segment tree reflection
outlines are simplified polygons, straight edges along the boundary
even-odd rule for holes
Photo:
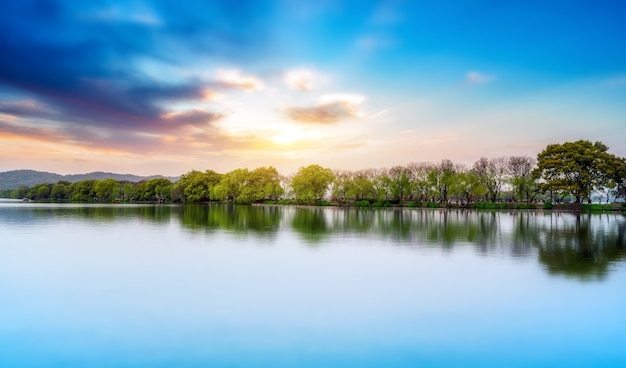
[[[196,231],[201,230],[211,232],[218,230],[224,230],[235,233],[242,234],[252,232],[258,235],[268,236],[276,233],[280,226],[280,221],[282,217],[282,211],[277,207],[263,206],[265,207],[232,205],[207,205],[198,204],[181,206],[182,212],[180,218],[183,227]]]
[[[124,222],[130,219],[137,219],[154,223],[165,223],[169,222],[174,212],[176,212],[177,206],[133,205],[91,205],[87,204],[83,205],[63,204],[65,205],[26,205],[14,208],[10,211],[0,211],[0,221],[4,221],[3,218],[12,219],[19,219],[19,223],[26,226],[31,225],[37,225],[47,221],[54,221],[61,218],[85,221],[96,221],[100,223],[105,222],[111,223]]]
[[[432,209],[373,209],[218,205],[198,205],[179,206],[139,205],[29,205],[0,208],[0,221],[34,227],[44,223],[64,219],[98,223],[125,223],[131,220],[163,225],[177,218],[183,228],[195,232],[213,233],[223,231],[245,236],[274,237],[280,230],[293,231],[309,244],[321,244],[338,235],[358,238],[364,241],[382,239],[393,245],[418,248],[435,247],[450,251],[458,247],[472,247],[478,253],[488,255],[496,254],[519,258],[536,257],[549,274],[589,280],[603,280],[611,271],[612,267],[626,258],[626,216],[619,214],[581,214],[550,212],[520,211],[509,212]]]
[[[292,228],[310,242],[321,242],[332,234],[351,234],[366,238],[389,238],[396,245],[422,247],[440,247],[444,249],[470,245],[481,254],[501,253],[517,258],[529,258],[537,254],[538,260],[550,274],[579,278],[583,280],[602,279],[610,272],[611,265],[626,258],[625,234],[626,230],[626,217],[615,214],[583,214],[540,212],[488,212],[460,210],[379,210],[297,208],[293,216]]]
[[[543,230],[542,236],[535,238],[539,253],[539,261],[544,264],[548,272],[552,274],[562,274],[570,277],[574,276],[584,280],[597,279],[601,280],[606,277],[612,265],[626,258],[626,249],[624,235],[626,231],[626,224],[623,220],[619,221],[617,216],[605,215],[577,214],[564,221],[552,221]],[[567,216],[563,214],[559,216]]]
[[[310,242],[320,242],[329,235],[334,230],[326,222],[326,213],[323,209],[311,208],[296,208],[291,224],[292,228],[302,236],[306,240]]]

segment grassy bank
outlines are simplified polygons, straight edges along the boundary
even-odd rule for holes
[[[491,210],[547,210],[577,212],[597,212],[620,211],[626,211],[626,204],[622,203],[602,204],[577,204],[573,203],[563,204],[542,203],[494,202],[478,202],[467,204],[429,202],[411,201],[406,202],[390,201],[377,201],[363,200],[352,202],[341,202],[320,200],[313,202],[303,202],[295,200],[281,200],[277,201],[266,201],[260,204],[291,205],[300,205],[326,207],[326,206],[364,208],[439,208],[462,209]]]

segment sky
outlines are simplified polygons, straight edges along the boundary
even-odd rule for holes
[[[313,163],[333,169],[383,168],[415,162],[438,162],[445,158],[469,166],[481,157],[524,155],[534,157],[549,144],[583,139],[603,142],[614,155],[626,155],[626,1],[486,1],[279,1],[114,1],[0,0],[0,171],[31,169],[66,174],[105,171],[143,175],[181,175],[193,169],[226,172],[239,168],[275,167],[285,175]]]

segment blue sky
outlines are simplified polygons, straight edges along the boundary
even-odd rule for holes
[[[192,169],[225,171],[273,165],[286,175],[314,162],[334,169],[358,169],[446,159],[469,165],[482,156],[535,155],[548,144],[581,139],[605,142],[616,155],[626,156],[626,5],[616,1],[454,1],[450,2],[394,1],[108,1],[86,2],[50,1],[1,1],[0,22],[0,171],[27,168],[68,174],[100,170],[144,174],[179,175]]]

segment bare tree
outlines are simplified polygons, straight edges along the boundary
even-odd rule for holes
[[[418,163],[412,162],[407,165],[407,166],[412,184],[411,186],[413,190],[412,197],[421,201],[427,201],[429,193],[431,189],[431,185],[429,181],[429,174],[432,169],[433,171],[434,165],[429,162],[422,162]]]
[[[489,199],[494,202],[498,199],[502,186],[506,179],[508,173],[506,157],[503,156],[489,159],[482,157],[474,164],[473,169],[480,181],[487,189]]]

